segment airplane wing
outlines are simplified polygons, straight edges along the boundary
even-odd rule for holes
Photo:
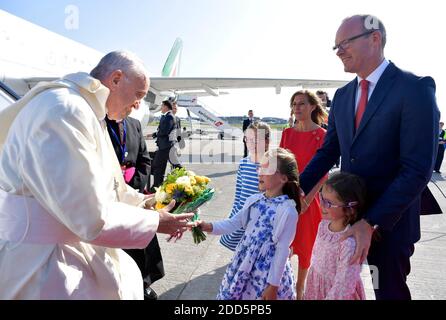
[[[165,91],[173,91],[180,94],[185,93],[192,94],[189,91],[195,90],[194,94],[201,92],[208,95],[217,96],[220,94],[220,89],[232,89],[255,88],[275,88],[276,93],[280,93],[282,87],[295,87],[310,88],[314,89],[319,88],[338,88],[348,83],[348,81],[336,80],[295,79],[254,78],[217,78],[205,77],[201,78],[187,77],[151,77],[151,91],[157,93]]]
[[[208,95],[217,96],[221,94],[227,94],[227,92],[221,92],[220,89],[233,89],[256,88],[275,88],[276,93],[280,93],[281,87],[298,87],[315,89],[320,88],[338,88],[348,83],[348,81],[338,80],[295,79],[263,78],[215,78],[177,77],[150,77],[150,91],[157,93],[169,91],[179,94],[202,96]],[[57,79],[56,77],[32,77],[22,79],[30,88],[41,81],[51,81]]]

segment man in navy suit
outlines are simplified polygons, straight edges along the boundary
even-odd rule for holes
[[[162,102],[161,110],[162,114],[157,131],[157,132],[152,135],[153,138],[156,138],[156,142],[158,149],[155,154],[152,164],[152,173],[154,177],[154,181],[152,186],[150,189],[151,192],[155,192],[155,187],[159,187],[162,183],[164,179],[164,175],[169,157],[170,150],[173,145],[173,141],[170,140],[169,135],[174,129],[175,122],[172,113],[172,104],[167,100]]]
[[[249,110],[248,113],[248,119],[243,120],[243,124],[242,128],[243,132],[254,122],[253,111],[254,110]],[[244,148],[244,156],[242,157],[246,157],[248,156],[248,152],[246,143],[245,138],[243,138]]]
[[[412,299],[406,281],[410,268],[410,258],[414,251],[414,243],[420,239],[420,195],[430,179],[437,150],[439,111],[436,104],[434,79],[427,77],[419,77],[401,70],[383,57],[386,40],[386,31],[381,21],[375,17],[366,15],[357,15],[345,19],[337,30],[334,49],[344,65],[344,71],[357,74],[356,78],[336,92],[329,115],[328,128],[324,143],[300,177],[302,190],[306,193],[326,174],[341,155],[341,171],[357,174],[365,180],[368,191],[368,206],[361,219],[346,232],[345,237],[354,236],[357,246],[350,263],[361,263],[367,258],[373,276],[376,299]],[[373,233],[378,233],[372,240]]]

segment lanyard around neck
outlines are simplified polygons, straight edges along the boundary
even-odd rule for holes
[[[112,138],[117,142],[120,148],[121,152],[120,163],[122,164],[124,161],[128,153],[127,151],[126,144],[126,123],[125,119],[123,120],[122,121],[123,125],[123,129],[122,140],[120,139],[121,135],[119,125],[119,123],[117,123],[118,132],[116,132],[111,124],[111,122],[107,122],[107,126],[108,126],[112,134]]]

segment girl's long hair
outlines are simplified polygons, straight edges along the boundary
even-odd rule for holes
[[[298,166],[294,154],[290,151],[286,149],[280,147],[267,153],[267,157],[271,160],[274,156],[277,164],[277,170],[282,174],[286,175],[288,179],[287,183],[283,186],[282,193],[288,195],[288,197],[296,202],[296,209],[298,213],[301,211],[300,198],[300,192],[299,175]]]

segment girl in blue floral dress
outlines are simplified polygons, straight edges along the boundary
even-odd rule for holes
[[[250,196],[246,201],[242,209],[233,218],[211,223],[202,221],[198,222],[202,230],[218,235],[232,232],[242,227],[246,231],[236,249],[235,254],[225,273],[217,298],[223,300],[254,300],[258,299],[273,300],[277,299],[292,300],[296,298],[294,277],[289,259],[290,245],[294,238],[300,207],[298,173],[296,161],[292,152],[279,148],[266,153],[261,163],[259,174],[259,189],[264,192]]]

